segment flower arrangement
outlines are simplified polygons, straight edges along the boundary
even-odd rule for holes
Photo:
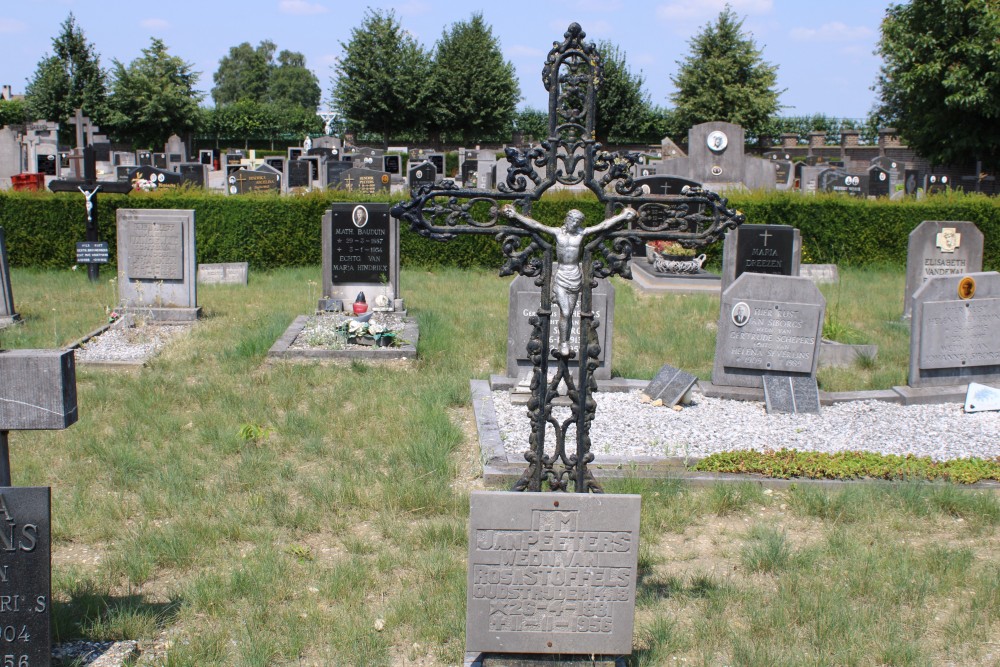
[[[656,240],[648,243],[647,246],[657,253],[664,256],[675,256],[692,257],[696,255],[696,250],[683,247],[680,243],[673,241]]]
[[[399,338],[398,333],[389,329],[385,326],[376,322],[362,322],[352,319],[344,322],[337,327],[339,330],[344,332],[350,341],[352,338],[359,341],[362,339],[369,338],[373,339],[375,345],[381,347],[397,346],[402,343]]]

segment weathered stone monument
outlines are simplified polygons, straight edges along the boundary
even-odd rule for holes
[[[525,459],[528,465],[512,491],[567,491],[572,484],[574,494],[482,492],[473,495],[470,508],[469,573],[466,650],[490,664],[493,652],[503,652],[499,664],[510,664],[511,654],[587,654],[592,662],[631,652],[639,498],[634,496],[601,497],[602,488],[591,472],[590,424],[596,412],[597,371],[601,351],[594,295],[599,279],[617,275],[629,278],[633,246],[653,240],[671,240],[702,248],[744,221],[719,195],[697,188],[683,194],[651,197],[632,178],[638,154],[605,152],[594,138],[600,54],[575,22],[548,54],[542,77],[550,96],[548,141],[530,150],[506,150],[507,174],[497,174],[497,190],[487,190],[480,175],[477,189],[463,189],[450,180],[414,188],[409,202],[393,207],[392,214],[421,236],[444,241],[472,233],[497,238],[506,259],[500,275],[519,274],[539,286],[539,307],[527,318],[531,333],[526,347],[531,363],[528,409],[532,433]],[[586,226],[582,212],[570,209],[561,224],[550,225],[532,218],[532,205],[550,188],[588,189],[604,207],[603,219]],[[553,401],[562,394],[570,398],[569,418],[553,416]],[[554,601],[550,606],[524,603],[545,598]],[[576,439],[575,454],[568,439]]]
[[[51,507],[49,487],[12,487],[8,439],[10,430],[45,430],[66,428],[78,420],[74,356],[72,350],[0,350],[0,518],[4,522],[0,537],[0,645],[0,655],[9,656],[13,665],[46,667],[51,664]]]
[[[718,386],[763,387],[763,377],[767,375],[797,376],[815,378],[825,309],[825,299],[813,282],[806,278],[752,273],[744,273],[722,294],[712,384]]]
[[[921,285],[931,278],[937,276],[953,276],[982,271],[984,237],[982,233],[973,223],[964,221],[924,221],[910,233],[908,241],[906,282],[904,297],[903,318],[911,317],[912,298]]]
[[[334,203],[327,211],[322,220],[322,297],[318,310],[339,310],[355,301],[359,293],[364,294],[366,302],[372,310],[391,311],[404,311],[403,301],[399,295],[399,221],[390,215],[388,204],[366,203]]]
[[[6,239],[4,230],[0,227],[0,329],[20,321],[20,316],[15,309],[12,291],[8,258],[6,244]]]
[[[918,288],[912,300],[911,340],[908,386],[922,387],[965,385],[971,382],[994,384],[1000,380],[1000,272],[977,272],[961,275],[931,277]]]
[[[663,160],[657,166],[657,173],[678,176],[716,188],[722,191],[741,188],[774,190],[776,186],[774,168],[768,160],[749,156],[745,152],[745,130],[738,124],[718,121],[695,125],[688,132],[689,156]]]
[[[118,209],[117,217],[118,290],[122,307],[139,313],[152,321],[165,323],[188,322],[196,320],[200,311],[197,301],[197,273],[195,251],[195,214],[193,210],[169,209]]]

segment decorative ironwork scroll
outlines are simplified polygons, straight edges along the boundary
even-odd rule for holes
[[[577,23],[573,23],[549,53],[541,75],[549,96],[548,139],[527,151],[505,148],[510,165],[505,179],[493,190],[459,187],[450,179],[412,191],[410,201],[393,206],[392,216],[408,222],[413,231],[427,238],[446,241],[465,234],[492,234],[500,243],[505,260],[499,275],[518,274],[534,278],[541,291],[540,308],[529,320],[533,330],[527,347],[533,366],[528,408],[532,431],[525,456],[528,466],[513,490],[541,491],[546,482],[551,490],[568,490],[571,480],[576,493],[603,491],[587,467],[593,460],[589,430],[596,413],[594,372],[600,352],[591,294],[599,279],[617,275],[630,280],[632,245],[651,240],[673,240],[688,248],[703,248],[743,222],[745,216],[729,208],[727,200],[708,190],[686,188],[682,195],[646,195],[631,177],[638,154],[605,151],[595,139],[596,93],[602,78],[601,56]],[[530,218],[532,204],[553,186],[587,188],[605,205],[605,220],[596,225],[579,227],[583,215],[571,210],[562,228],[543,225]],[[560,330],[560,344],[553,350],[549,344],[553,317],[553,295],[558,313],[579,301],[580,339],[576,350],[567,346],[568,318]],[[553,416],[553,402],[562,387],[571,402],[570,417],[561,421]],[[546,453],[546,426],[551,426],[555,441],[550,453]],[[576,453],[568,451],[567,440],[576,439]],[[578,370],[569,364],[579,358]]]

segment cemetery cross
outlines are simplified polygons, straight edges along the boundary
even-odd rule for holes
[[[543,82],[549,94],[548,139],[527,151],[507,149],[510,163],[505,180],[494,190],[458,187],[452,180],[423,185],[411,193],[410,201],[393,206],[392,216],[407,221],[414,232],[431,239],[447,241],[466,234],[492,235],[499,241],[506,260],[499,274],[532,277],[541,289],[540,308],[529,320],[533,331],[527,346],[533,366],[528,407],[532,433],[524,456],[529,465],[512,489],[516,491],[541,491],[545,482],[552,491],[567,491],[571,479],[576,493],[603,492],[587,466],[593,459],[589,431],[597,409],[592,395],[598,385],[593,375],[600,352],[591,298],[597,279],[617,275],[630,280],[631,243],[669,239],[691,249],[706,246],[743,222],[743,214],[728,208],[728,201],[712,191],[689,187],[679,195],[646,195],[630,175],[640,154],[604,151],[594,138],[596,119],[596,92],[602,77],[601,55],[577,23],[571,23],[561,43],[555,41],[543,68]],[[563,227],[548,227],[530,218],[531,207],[552,185],[587,187],[605,207],[605,221],[590,227],[581,227],[582,214],[571,210]],[[551,412],[561,384],[572,403],[569,417],[560,423]],[[580,338],[575,350],[568,345],[571,311],[579,302]],[[550,350],[553,291],[559,308],[559,344]],[[552,455],[545,452],[546,425],[552,425],[555,439]],[[567,453],[566,440],[572,427],[576,442],[576,454]],[[570,371],[570,362],[580,354],[576,380]],[[556,368],[549,380],[550,355]]]
[[[98,242],[97,209],[97,191],[109,193],[124,194],[131,192],[133,186],[131,182],[97,181],[95,153],[92,144],[82,148],[83,156],[83,179],[61,179],[50,181],[48,188],[54,192],[81,192],[85,195],[86,211],[86,242]],[[83,140],[83,122],[80,111],[77,109],[76,129],[78,149]],[[99,278],[99,264],[91,262],[87,264],[89,279],[95,283]]]

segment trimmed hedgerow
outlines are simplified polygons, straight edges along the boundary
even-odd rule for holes
[[[743,212],[750,223],[789,224],[802,230],[803,261],[847,265],[905,266],[908,233],[924,220],[966,220],[975,223],[985,236],[984,270],[1000,269],[1000,201],[994,198],[956,193],[905,201],[872,201],[836,196],[771,193],[732,193],[729,204]],[[100,239],[109,241],[114,259],[116,209],[121,208],[188,208],[196,210],[198,262],[248,261],[257,270],[286,266],[320,264],[320,220],[330,202],[356,200],[392,202],[403,198],[383,196],[359,197],[355,193],[316,192],[303,196],[258,195],[233,197],[196,190],[98,196],[98,220]],[[75,262],[75,242],[84,240],[84,206],[82,196],[66,193],[0,192],[0,227],[5,228],[11,265],[26,267],[66,267]],[[497,241],[490,235],[465,236],[447,243],[424,239],[404,228],[401,237],[401,257],[404,265],[419,266],[499,267],[503,260]],[[532,215],[546,224],[559,225],[569,207],[581,209],[590,223],[603,218],[604,210],[592,195],[557,193],[534,204]],[[721,243],[708,248],[709,262],[721,259]]]

